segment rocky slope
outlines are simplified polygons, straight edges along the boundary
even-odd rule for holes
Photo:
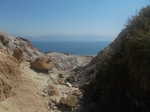
[[[36,85],[35,84],[32,80],[29,79],[30,75],[26,73],[23,73],[22,69],[18,61],[12,56],[6,53],[0,52],[0,112],[39,112],[48,112],[48,110],[46,107],[45,102],[40,95],[38,95],[39,90],[38,90]]]
[[[33,62],[34,61],[38,58],[42,58],[44,59],[40,61],[42,61],[46,59],[47,57],[48,60],[56,65],[55,67],[60,70],[72,70],[76,68],[76,67],[83,66],[90,62],[93,57],[91,56],[78,56],[62,53],[58,53],[54,52],[48,53],[46,54],[40,51],[32,45],[32,43],[28,40],[21,37],[10,36],[10,35],[6,33],[0,32],[0,50],[9,53],[11,55],[12,55],[18,59],[22,57],[22,60]]]
[[[19,66],[19,65],[16,59],[15,58],[1,52],[0,53],[0,101],[2,101],[13,95],[13,89],[17,87],[20,81],[19,82],[20,78],[20,73],[21,73],[19,69],[18,70]]]
[[[91,56],[80,56],[67,54],[61,53],[51,52],[53,53],[49,53],[47,54],[48,56],[56,66],[58,70],[69,71],[70,71],[76,68],[85,66],[86,65],[90,62],[93,57]]]
[[[34,47],[33,46],[30,41],[27,40],[21,37],[17,37],[11,36],[10,35],[6,33],[0,32],[0,49],[6,49],[5,51],[9,53],[11,55],[18,49],[22,52],[23,56],[22,54],[23,57],[22,58],[29,61],[36,58],[36,57],[44,55],[43,54],[43,53],[39,51],[39,50]]]
[[[34,48],[30,41],[20,37],[11,36],[5,33],[0,33],[0,111],[3,112],[57,112],[76,111],[79,104],[79,99],[81,98],[82,94],[79,88],[73,87],[72,84],[67,81],[67,78],[72,74],[72,70],[78,67],[84,66],[91,61],[93,57],[87,56],[80,56],[70,55],[62,53],[56,53],[52,52],[47,54],[41,53],[38,49]]]
[[[149,77],[150,69],[150,22],[150,7],[148,6],[140,11],[139,14],[129,21],[128,25],[126,27],[111,44],[102,51],[95,57],[91,57],[77,56],[60,53],[50,53],[46,54],[42,53],[32,46],[30,42],[22,38],[11,37],[4,33],[0,33],[0,58],[1,56],[0,64],[2,65],[0,68],[0,87],[1,85],[0,97],[2,101],[0,103],[0,111],[7,112],[108,112],[112,111],[119,112],[150,112],[150,75]],[[23,57],[23,60],[18,58]]]
[[[81,112],[108,112],[112,111],[119,112],[150,112],[150,94],[149,96],[150,89],[150,85],[149,83],[150,79],[149,75],[150,71],[150,65],[149,61],[150,57],[150,19],[150,7],[148,6],[140,11],[138,15],[134,17],[129,22],[125,29],[120,33],[116,40],[112,43],[95,57],[90,64],[85,67],[80,71],[78,75],[81,76],[81,74],[88,77],[89,79],[87,84],[81,87],[84,89],[84,103]]]

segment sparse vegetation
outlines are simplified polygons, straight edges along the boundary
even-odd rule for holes
[[[62,97],[60,100],[60,105],[64,112],[66,110],[70,112],[74,112],[73,111],[76,106],[77,108],[78,100],[77,96],[72,95],[65,97]]]
[[[3,100],[7,98],[13,94],[13,93],[12,89],[16,87],[18,85],[19,81],[18,78],[19,80],[20,74],[22,72],[20,72],[18,63],[16,59],[14,57],[10,56],[7,55],[1,52],[0,53],[0,100]]]
[[[113,111],[118,112],[145,112],[150,111],[150,98],[149,92],[150,90],[150,82],[149,84],[150,78],[149,74],[150,72],[150,6],[146,6],[148,7],[142,9],[137,16],[134,16],[129,22],[126,28],[120,33],[118,37],[108,48],[103,51],[97,56],[96,77],[90,84],[85,87],[85,109],[84,111],[89,112],[100,112],[98,111],[105,112]]]

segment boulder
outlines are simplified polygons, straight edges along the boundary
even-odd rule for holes
[[[3,46],[7,46],[10,40],[8,37],[8,35],[4,33],[0,33],[0,42],[1,42]]]
[[[52,69],[54,67],[54,63],[52,63],[50,59],[46,57],[40,57],[36,58],[32,63],[31,61],[31,68],[35,70],[35,71],[48,73],[48,71]]]
[[[78,103],[79,100],[77,96],[73,95],[68,95],[70,96],[64,97],[61,98],[59,104],[60,102],[59,107],[60,109],[61,107],[61,111],[65,112],[66,111],[71,112],[75,110],[75,107],[77,107]]]

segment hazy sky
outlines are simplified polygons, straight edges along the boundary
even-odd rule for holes
[[[107,40],[111,39],[117,35],[126,24],[129,17],[136,14],[139,10],[141,8],[146,5],[150,3],[148,0],[0,0],[0,31],[8,32],[12,34],[32,36],[36,37],[45,36],[56,36],[58,35],[61,39],[61,35],[65,36],[66,34],[70,38],[74,39],[74,36],[82,36],[91,38],[91,36],[96,37],[93,40],[98,38],[103,40]]]

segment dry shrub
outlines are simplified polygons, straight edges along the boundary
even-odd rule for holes
[[[23,60],[23,51],[21,49],[17,48],[15,49],[14,50],[13,55],[18,61],[20,64]]]
[[[78,100],[77,96],[73,95],[68,95],[70,96],[65,97],[67,98],[63,97],[61,98],[60,103],[63,105],[69,107],[67,108],[72,108],[76,106],[77,106],[78,102]]]
[[[12,89],[16,87],[18,84],[19,78],[20,80],[19,76],[21,72],[20,73],[18,61],[13,57],[5,54],[1,52],[0,53],[0,100],[3,100],[7,98],[11,95],[12,95]]]

